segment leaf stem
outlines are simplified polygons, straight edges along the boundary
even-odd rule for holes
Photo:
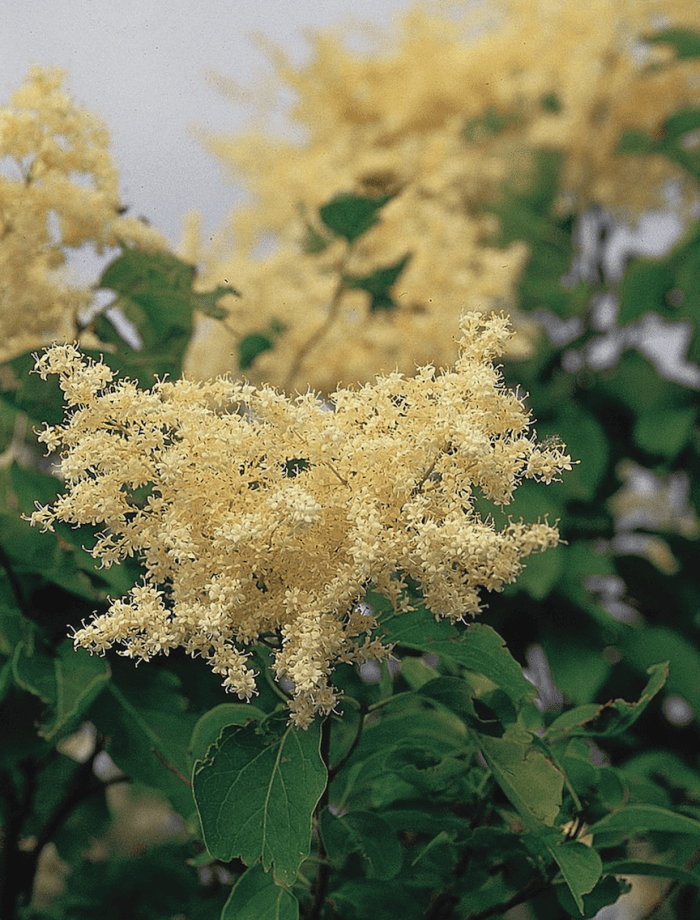
[[[337,318],[343,294],[347,289],[344,279],[345,270],[352,251],[352,243],[349,243],[341,261],[338,271],[338,279],[332,296],[328,313],[324,321],[301,346],[295,356],[284,383],[284,388],[287,392],[291,387],[297,375],[306,356],[327,333]]]

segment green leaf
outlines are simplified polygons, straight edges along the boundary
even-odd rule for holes
[[[605,835],[606,846],[611,836],[624,838],[638,836],[647,831],[654,831],[688,835],[700,836],[700,821],[653,805],[641,804],[631,805],[607,815],[589,828],[588,833],[594,838]]]
[[[115,661],[113,680],[91,709],[90,717],[102,735],[108,739],[106,749],[117,765],[131,778],[161,792],[184,818],[189,819],[195,809],[188,777],[189,770],[186,753],[196,718],[195,714],[186,711],[187,701],[181,696],[178,677],[169,672],[151,665],[136,670],[131,663],[119,667]]]
[[[653,44],[663,44],[670,45],[675,49],[677,59],[681,60],[700,56],[700,33],[693,30],[677,27],[673,27],[644,37],[644,41]]]
[[[375,813],[364,811],[353,811],[341,817],[335,817],[327,810],[321,815],[321,831],[325,847],[330,859],[342,864],[346,856],[358,850],[366,866],[367,877],[383,880],[394,878],[401,870],[403,859],[401,847],[391,825],[383,818]]]
[[[468,680],[452,677],[438,677],[421,686],[418,693],[440,703],[463,719],[468,726],[478,733],[499,737],[504,734],[506,724],[516,722],[517,714],[509,697],[500,689],[484,693],[483,689],[475,686]],[[488,683],[481,678],[482,683]]]
[[[194,311],[199,310],[222,320],[227,314],[216,302],[226,294],[239,294],[232,287],[219,286],[211,292],[195,293],[192,289],[196,271],[194,266],[184,262],[169,253],[146,253],[122,245],[122,254],[106,268],[101,277],[99,286],[114,291],[117,296],[112,306],[119,309],[127,319],[136,326],[142,345],[135,349],[130,346],[108,316],[100,314],[94,322],[95,330],[102,340],[115,347],[115,352],[105,354],[105,361],[124,375],[132,376],[145,386],[151,385],[154,376],[180,377],[185,352],[193,333]]]
[[[687,408],[653,408],[643,412],[637,419],[633,433],[633,438],[636,444],[648,453],[660,455],[672,461],[687,444],[693,433],[698,409],[692,406]]]
[[[302,245],[303,252],[306,254],[317,254],[325,250],[328,246],[330,241],[320,233],[311,224],[306,223],[306,236]]]
[[[628,631],[624,640],[619,643],[618,647],[628,661],[640,671],[646,671],[659,660],[669,661],[668,679],[666,686],[669,693],[683,696],[696,713],[696,718],[700,716],[700,651],[684,636],[666,627],[656,626],[647,626]]]
[[[692,885],[700,888],[700,873],[691,871],[680,867],[676,867],[663,864],[636,860],[621,860],[604,864],[604,869],[606,873],[617,875],[627,875],[644,876],[675,880],[680,882],[684,885]]]
[[[225,863],[238,856],[249,866],[261,859],[266,871],[272,864],[275,880],[290,885],[294,882],[298,868],[310,852],[312,815],[326,785],[327,773],[319,752],[320,724],[316,721],[307,731],[289,726],[279,738],[271,739],[251,725],[246,727],[232,726],[223,729],[220,740],[194,768],[193,789],[207,850]]]
[[[680,756],[669,751],[659,750],[653,750],[639,754],[627,760],[624,766],[624,777],[631,779],[634,784],[651,780],[664,788],[680,791],[686,799],[693,798],[700,801],[700,774],[686,763]]]
[[[550,851],[560,869],[563,878],[579,910],[583,915],[584,909],[583,895],[590,893],[596,885],[602,874],[602,860],[596,851],[579,841],[571,841],[559,845],[551,846]]]
[[[225,703],[217,706],[207,712],[199,719],[194,728],[188,749],[188,757],[192,765],[198,760],[204,760],[210,746],[218,741],[223,729],[230,725],[245,725],[250,721],[263,719],[267,715],[264,711],[248,703]]]
[[[555,739],[557,735],[566,736],[582,735],[600,737],[612,737],[623,733],[639,718],[651,701],[666,683],[669,672],[668,662],[653,665],[647,671],[651,676],[638,701],[633,704],[620,699],[614,700],[601,705],[592,703],[577,707],[559,716],[552,722],[547,731],[547,739]]]
[[[379,629],[386,642],[448,657],[464,667],[485,676],[504,691],[516,705],[522,700],[534,700],[538,691],[523,675],[522,668],[507,649],[504,640],[490,626],[480,623],[467,626],[452,624],[445,620],[436,621],[433,615],[423,607],[407,613],[394,614],[389,612],[387,600],[373,592],[367,592],[366,601],[377,613],[384,610]]]
[[[682,140],[683,136],[690,132],[700,128],[700,109],[694,108],[686,108],[675,113],[664,122],[664,145],[670,145]]]
[[[259,355],[273,348],[274,344],[272,340],[269,336],[262,333],[251,333],[243,338],[237,343],[238,357],[238,365],[241,370],[248,370]]]
[[[348,288],[366,291],[370,296],[370,313],[395,308],[396,304],[390,295],[390,290],[396,282],[411,258],[409,253],[392,265],[377,270],[362,277],[347,275],[343,275],[343,282]]]
[[[240,370],[248,370],[259,355],[273,348],[275,341],[284,331],[286,327],[277,320],[273,320],[265,330],[250,334],[241,339],[237,344],[238,358],[238,365]]]
[[[323,222],[333,233],[344,238],[351,243],[361,236],[379,221],[378,211],[394,196],[384,195],[379,197],[369,196],[360,196],[349,194],[340,194],[333,198],[330,202],[319,209],[319,213]]]
[[[30,648],[26,642],[21,642],[17,645],[13,659],[13,674],[17,685],[38,697],[50,707],[39,729],[39,735],[49,741],[54,742],[73,731],[84,717],[89,707],[108,682],[110,677],[110,668],[104,659],[90,654],[82,648],[75,650],[70,640],[64,640],[53,655],[37,647]]]
[[[552,827],[561,807],[564,778],[563,773],[538,750],[533,747],[531,733],[521,729],[511,729],[501,738],[477,735],[477,743],[498,784],[519,813],[527,830],[536,835],[542,833],[544,827]]]
[[[505,130],[522,122],[522,117],[519,113],[500,112],[491,106],[480,116],[470,119],[462,130],[462,137],[468,143],[479,143],[490,139]],[[550,108],[550,112],[558,110]]]
[[[558,900],[562,908],[573,918],[584,918],[584,920],[594,920],[606,906],[616,903],[621,896],[630,890],[630,886],[625,881],[606,874],[595,886],[592,891],[577,900],[567,885],[555,885],[554,889]],[[582,909],[580,903],[582,899],[583,905]]]
[[[349,920],[389,920],[389,918],[401,918],[401,920],[425,920],[429,906],[429,894],[407,883],[405,878],[401,877],[395,880],[383,881],[372,879],[346,879],[333,892],[333,901],[338,917]]]
[[[271,875],[265,872],[260,864],[248,869],[238,878],[222,911],[221,920],[299,920],[299,903],[290,891],[276,885]]]
[[[547,487],[561,489],[569,500],[574,499],[590,500],[594,498],[596,491],[607,471],[610,450],[608,434],[595,415],[576,402],[559,407],[555,421],[549,422],[537,427],[540,438],[559,436],[566,446],[567,453],[574,459],[580,461],[573,469],[564,475],[562,483]]]
[[[100,278],[99,286],[119,292],[129,292],[136,296],[155,290],[167,289],[184,293],[190,291],[195,274],[195,267],[166,252],[143,252],[121,244],[122,254],[106,267]]]
[[[100,278],[99,287],[112,290],[120,295],[122,308],[129,319],[131,310],[128,301],[132,301],[143,310],[158,338],[164,338],[175,329],[192,334],[192,285],[195,274],[195,266],[185,263],[168,253],[144,253],[122,245],[122,255],[107,267]]]
[[[241,293],[232,287],[228,286],[218,286],[209,292],[195,293],[192,294],[192,300],[194,308],[215,319],[225,319],[228,315],[228,309],[218,306],[218,300],[224,296],[233,295],[237,297],[242,297]]]
[[[27,351],[0,366],[0,396],[4,403],[27,414],[35,427],[41,427],[44,421],[51,426],[63,423],[64,411],[64,401],[58,378],[54,376],[43,382],[38,374],[32,373],[35,363],[32,351]]]
[[[658,147],[658,143],[651,138],[648,134],[640,130],[624,130],[620,137],[615,152],[618,155],[632,154],[636,155],[643,154],[649,154],[657,152]]]
[[[668,291],[674,287],[675,281],[674,275],[665,263],[649,259],[636,259],[626,270],[621,283],[619,314],[619,324],[626,325],[633,322],[648,313],[665,312],[665,298]]]

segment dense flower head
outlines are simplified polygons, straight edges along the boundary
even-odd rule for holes
[[[207,659],[226,687],[245,700],[255,693],[255,676],[247,662],[251,643],[263,640],[275,646],[274,675],[292,682],[290,716],[298,726],[308,726],[315,712],[329,713],[339,698],[329,679],[337,662],[360,662],[389,652],[373,634],[377,621],[362,601],[368,586],[389,598],[397,611],[406,609],[403,578],[411,577],[434,616],[458,621],[481,610],[480,589],[498,591],[517,577],[525,555],[558,544],[558,529],[549,523],[509,522],[501,529],[475,511],[474,500],[479,494],[498,506],[507,505],[522,477],[550,482],[572,464],[561,445],[538,445],[523,400],[505,387],[493,359],[502,353],[511,330],[505,316],[470,313],[462,318],[459,357],[452,368],[421,367],[413,377],[393,373],[358,388],[338,389],[326,403],[310,392],[290,398],[273,389],[230,379],[161,381],[145,392],[128,380],[115,381],[110,368],[83,357],[75,345],[55,345],[35,361],[38,374],[58,374],[68,409],[65,424],[46,428],[39,439],[58,452],[67,489],[51,506],[36,508],[30,522],[50,530],[56,520],[105,526],[92,551],[105,567],[134,554],[144,563],[144,582],[75,634],[75,643],[98,653],[121,643],[123,654],[142,660],[179,646]]]
[[[95,115],[79,108],[63,88],[64,74],[57,68],[34,67],[5,107],[0,107],[0,339],[0,360],[6,360],[25,349],[57,339],[73,339],[76,334],[76,317],[93,300],[89,287],[69,283],[64,269],[66,251],[90,242],[99,253],[123,240],[148,249],[164,249],[164,237],[139,220],[122,216],[117,171],[109,151],[107,130]]]
[[[347,48],[344,28],[314,36],[310,62],[297,68],[279,51],[273,52],[278,79],[296,94],[295,122],[305,133],[301,141],[259,127],[237,135],[206,135],[205,144],[250,193],[250,204],[238,205],[215,242],[199,251],[190,233],[187,257],[205,261],[203,284],[231,277],[245,296],[229,305],[237,336],[258,331],[274,320],[287,327],[274,348],[257,358],[254,379],[282,386],[311,384],[325,392],[396,367],[408,374],[418,362],[452,363],[456,355],[452,332],[462,311],[508,309],[522,334],[509,343],[515,354],[526,354],[533,326],[514,312],[514,290],[529,253],[519,241],[501,250],[489,242],[499,224],[483,207],[496,196],[503,180],[522,185],[533,175],[535,150],[561,153],[562,210],[580,213],[592,204],[612,208],[627,219],[650,207],[663,206],[664,180],[683,177],[682,169],[665,158],[616,154],[620,138],[627,129],[662,136],[664,119],[682,107],[696,107],[700,88],[696,60],[674,60],[670,47],[643,42],[643,37],[671,25],[697,28],[697,0],[597,0],[586,4],[547,0],[505,0],[497,5],[454,3],[454,16],[440,16],[427,4],[411,10],[375,54]],[[394,196],[382,211],[381,220],[347,253],[344,241],[335,240],[321,252],[304,252],[310,226],[322,233],[317,210],[339,193]],[[326,322],[340,273],[362,276],[397,262],[410,252],[412,257],[395,285],[395,309],[372,313],[365,292],[346,288],[332,323]],[[210,322],[191,354],[190,371],[205,376],[234,368],[235,343]]]

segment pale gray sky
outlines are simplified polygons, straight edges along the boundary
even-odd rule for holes
[[[223,178],[216,163],[189,131],[195,123],[215,131],[244,126],[252,109],[223,99],[205,75],[210,68],[237,80],[254,94],[271,68],[252,36],[259,32],[282,46],[298,63],[306,59],[310,48],[303,34],[310,29],[325,29],[351,18],[388,25],[394,12],[407,8],[407,0],[303,0],[107,0],[36,0],[22,4],[9,0],[0,0],[0,105],[23,80],[31,64],[59,65],[68,71],[70,93],[82,105],[101,116],[111,131],[113,151],[121,172],[123,197],[134,215],[142,215],[164,231],[173,244],[179,239],[181,217],[192,208],[201,208],[206,230],[217,228],[236,198],[236,189]]]

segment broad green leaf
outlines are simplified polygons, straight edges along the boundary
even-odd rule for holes
[[[608,434],[598,419],[590,412],[577,402],[561,406],[555,421],[538,426],[539,437],[560,436],[566,447],[567,452],[573,459],[581,461],[562,477],[562,484],[556,484],[556,488],[563,491],[568,499],[592,500],[601,481],[607,470],[610,451]]]
[[[12,659],[8,658],[0,664],[0,704],[5,700],[12,686],[13,680],[13,674]]]
[[[248,370],[253,364],[259,355],[273,348],[276,340],[285,330],[286,326],[274,318],[268,325],[266,329],[246,335],[237,343],[238,365],[240,370]]]
[[[651,138],[646,132],[639,130],[624,130],[620,136],[615,152],[617,155],[634,154],[638,155],[645,154],[656,153],[658,149],[658,142]]]
[[[385,788],[382,804],[387,805],[398,798],[394,793],[394,785],[400,785],[410,798],[421,798],[447,794],[447,790],[456,791],[465,774],[465,764],[462,757],[441,756],[430,750],[417,744],[412,738],[406,738],[403,742],[392,748],[387,754],[382,766],[382,775],[375,784],[373,792],[373,800],[378,801],[377,789]]]
[[[221,920],[299,920],[299,903],[290,891],[275,884],[273,877],[264,871],[261,865],[257,864],[249,868],[238,878],[222,911]]]
[[[188,756],[191,764],[198,760],[204,760],[210,746],[217,742],[223,729],[230,725],[246,725],[248,721],[264,719],[266,715],[264,711],[248,703],[223,703],[206,712],[198,721],[194,728],[188,749]]]
[[[624,775],[633,781],[652,780],[665,788],[682,791],[686,798],[693,798],[700,801],[700,774],[690,766],[678,755],[668,750],[654,750],[644,752],[626,761],[624,767]]]
[[[663,864],[636,860],[622,860],[604,864],[604,869],[606,873],[617,875],[625,875],[644,876],[675,880],[680,882],[684,885],[691,885],[695,887],[700,887],[700,873],[682,868]]]
[[[49,823],[55,820],[56,815],[63,814],[64,819],[51,838],[63,859],[74,859],[84,852],[86,840],[97,837],[106,828],[110,818],[100,781],[92,774],[92,765],[78,762],[56,750],[54,755],[44,761],[33,777],[32,809],[22,826],[22,837],[38,836]],[[92,794],[82,796],[89,789]]]
[[[405,657],[401,659],[401,675],[412,690],[419,690],[422,686],[440,675],[436,669],[425,664],[422,658],[412,657]]]
[[[647,671],[651,676],[638,701],[633,704],[620,699],[614,700],[601,705],[592,703],[577,707],[559,716],[552,722],[547,731],[547,737],[554,740],[559,735],[569,736],[580,735],[603,737],[612,737],[625,731],[639,718],[651,701],[666,683],[669,671],[668,662],[653,665]]]
[[[303,252],[310,255],[317,254],[323,251],[328,247],[330,240],[324,236],[315,228],[307,222],[306,227],[306,236],[302,245]]]
[[[619,321],[622,326],[633,322],[648,313],[662,312],[665,305],[665,295],[675,284],[674,275],[665,263],[649,259],[637,259],[627,268],[621,283]]]
[[[340,194],[318,210],[323,223],[334,233],[344,238],[351,243],[361,236],[379,220],[378,211],[394,196],[384,195],[379,197],[369,196],[360,196],[349,194]]]
[[[232,287],[228,286],[218,286],[213,290],[201,293],[192,293],[192,299],[194,308],[215,319],[225,319],[228,315],[228,310],[218,305],[218,301],[223,297],[229,295],[241,297],[241,293]]]
[[[559,845],[550,846],[550,851],[560,869],[563,878],[580,912],[583,913],[584,908],[583,895],[590,893],[594,888],[602,874],[602,861],[597,852],[580,841],[570,841]]]
[[[307,731],[289,726],[280,737],[272,739],[250,725],[246,727],[232,726],[223,729],[219,742],[209,750],[206,759],[194,765],[193,789],[207,850],[225,863],[238,856],[249,866],[260,860],[267,871],[272,864],[275,880],[290,885],[294,882],[297,870],[310,851],[312,815],[326,785],[327,773],[319,752],[320,724],[316,721]]]
[[[552,827],[561,807],[564,778],[563,773],[538,750],[533,747],[531,733],[521,729],[511,729],[501,738],[477,735],[477,743],[496,781],[520,815],[528,832],[537,835],[542,833],[545,827]]]
[[[473,703],[474,689],[465,681],[459,678],[446,676],[438,676],[425,684],[417,691],[420,695],[436,701],[445,706],[464,720],[470,723],[479,722]]]
[[[195,274],[195,267],[166,252],[143,252],[121,244],[122,254],[106,267],[100,278],[100,287],[111,289],[118,292],[127,292],[139,296],[145,292],[164,290],[183,293],[190,292]]]
[[[621,896],[630,891],[630,886],[624,880],[616,878],[610,875],[604,875],[589,893],[584,894],[582,898],[576,899],[567,885],[562,884],[553,886],[560,905],[566,912],[567,917],[576,918],[580,920],[592,920],[600,916],[603,908],[616,903]]]
[[[390,294],[391,289],[412,257],[408,254],[390,266],[378,269],[362,277],[347,275],[343,275],[343,283],[349,288],[362,290],[370,294],[370,314],[382,310],[393,309],[396,305]]]
[[[474,686],[468,679],[440,676],[425,684],[418,690],[419,694],[438,702],[459,716],[471,728],[479,733],[501,737],[505,730],[505,725],[517,721],[517,713],[510,698],[500,689],[493,690],[493,685],[480,678],[485,687]]]
[[[638,418],[633,431],[634,442],[646,452],[660,455],[671,460],[675,458],[692,436],[697,412],[696,407],[676,408],[667,407],[648,410],[642,413]]]
[[[516,126],[522,122],[522,115],[518,113],[501,112],[490,106],[482,115],[468,120],[462,131],[462,137],[468,143],[478,143],[490,139],[510,127]],[[549,106],[553,104],[554,93],[550,95]],[[543,107],[547,108],[547,103],[543,101]]]
[[[238,365],[241,370],[248,370],[253,364],[256,358],[261,354],[273,348],[274,344],[273,340],[269,336],[262,333],[251,333],[243,338],[237,343],[238,359]]]
[[[5,404],[26,413],[33,425],[40,428],[43,422],[53,425],[59,424],[63,421],[64,411],[64,399],[57,377],[53,376],[43,382],[38,374],[33,373],[35,362],[32,350],[20,354],[0,366],[0,397]]]
[[[400,920],[425,920],[429,908],[430,892],[409,883],[404,877],[387,881],[351,878],[343,881],[333,892],[333,901],[339,918],[348,918],[354,920],[388,920],[388,918],[400,918]]]
[[[39,729],[39,735],[49,741],[55,741],[72,731],[85,716],[87,710],[109,681],[110,669],[104,658],[90,655],[85,649],[74,649],[72,642],[64,640],[53,655],[35,646],[31,648],[23,641],[17,645],[13,660],[13,670],[15,681],[19,686],[38,697],[49,706],[49,710]]]
[[[0,542],[16,575],[31,575],[39,584],[48,582],[58,585],[70,593],[93,602],[99,599],[98,593],[85,569],[95,571],[90,558],[78,545],[75,551],[73,545],[64,538],[63,534],[70,535],[74,541],[76,534],[66,525],[58,525],[53,532],[41,532],[39,528],[32,528],[28,522],[22,520],[18,511],[0,511]]]
[[[679,27],[672,27],[665,30],[649,35],[644,36],[644,41],[654,44],[665,44],[670,45],[675,49],[677,59],[681,60],[700,56],[700,33],[693,30]]]
[[[187,748],[197,716],[187,711],[187,702],[181,694],[178,677],[163,669],[150,665],[136,669],[130,662],[122,666],[115,662],[113,679],[91,708],[90,717],[100,733],[108,739],[107,751],[118,766],[131,778],[161,792],[184,818],[189,819],[194,811],[194,803],[190,786]]]
[[[558,754],[558,761],[571,785],[579,795],[589,800],[596,800],[598,804],[607,810],[614,810],[622,805],[628,794],[626,787],[618,770],[607,766],[597,766],[592,762],[591,749],[585,739],[579,737],[570,739],[563,754]]]
[[[596,697],[612,669],[612,664],[601,653],[600,645],[594,644],[598,637],[587,625],[585,629],[580,628],[583,624],[575,623],[570,630],[565,626],[541,637],[541,642],[555,684],[575,706],[589,702]],[[576,656],[571,655],[572,646],[576,648]]]
[[[340,863],[352,852],[359,851],[366,866],[367,877],[385,880],[395,877],[401,869],[403,861],[402,849],[391,826],[383,817],[369,811],[353,811],[341,817],[335,817],[328,811],[324,811],[321,817],[321,830],[325,847],[330,859]]]
[[[465,626],[458,624],[453,625],[445,620],[436,621],[432,613],[422,608],[406,613],[394,614],[387,611],[388,601],[370,591],[365,599],[377,613],[383,609],[387,612],[382,615],[379,630],[386,642],[448,657],[464,667],[485,676],[504,691],[516,704],[523,700],[533,700],[537,695],[537,690],[523,675],[522,668],[507,649],[504,640],[490,627],[482,623]]]
[[[673,144],[682,139],[684,135],[695,130],[700,127],[700,109],[694,108],[686,108],[678,111],[665,120],[664,125],[664,145]]]
[[[606,843],[611,834],[616,838],[635,837],[647,831],[653,831],[700,836],[700,821],[681,814],[672,812],[654,805],[641,804],[639,805],[630,805],[620,810],[607,815],[589,828],[588,832],[593,838],[605,834]]]
[[[385,811],[382,816],[391,826],[394,832],[403,831],[410,831],[421,834],[434,834],[437,827],[449,833],[450,838],[463,837],[469,837],[470,843],[474,834],[483,830],[497,836],[500,832],[499,844],[503,843],[505,831],[497,831],[492,828],[481,829],[473,832],[466,826],[463,819],[452,811],[450,803],[436,803],[425,800],[420,802],[413,801],[405,806],[399,805]]]
[[[451,712],[444,710],[435,710],[427,718],[425,703],[412,693],[407,693],[393,712],[383,709],[381,721],[366,724],[359,743],[349,764],[334,780],[333,793],[344,805],[356,809],[367,808],[369,804],[385,806],[401,797],[399,778],[394,773],[386,784],[382,784],[387,775],[384,766],[392,751],[398,748],[405,748],[408,739],[413,748],[426,752],[437,761],[450,757],[459,757],[467,747],[468,735],[464,722]],[[409,798],[415,795],[415,786],[406,782],[401,784]]]
[[[619,643],[618,647],[628,661],[639,670],[646,670],[657,662],[666,660],[669,664],[668,678],[666,688],[669,693],[676,693],[685,698],[694,711],[696,718],[700,718],[700,652],[686,637],[670,629],[660,626],[647,626],[628,631],[625,641]]]
[[[445,844],[451,844],[451,837],[444,829],[434,837],[426,845],[411,863],[412,867],[416,865],[427,857],[428,857],[432,850],[443,848]]]

